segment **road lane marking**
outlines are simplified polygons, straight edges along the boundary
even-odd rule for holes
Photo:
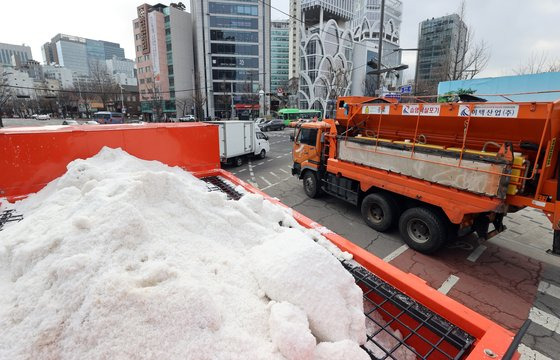
[[[271,175],[278,178],[279,176],[275,174],[275,173],[271,171],[272,172],[269,172]]]
[[[271,162],[274,161],[272,160],[274,159],[270,159],[266,161]]]
[[[519,344],[518,350],[521,356],[520,360],[552,360],[552,359],[535,350],[534,350],[523,344]]]
[[[263,165],[264,163],[264,161],[262,162],[257,163],[257,165]]]
[[[244,169],[242,169],[238,171],[239,173],[243,172],[247,170],[245,167]]]
[[[544,327],[549,330],[554,332],[560,335],[560,319],[553,315],[534,307],[530,311],[529,315],[529,319],[535,323]]]
[[[458,277],[454,275],[450,275],[439,288],[438,291],[446,295],[448,294],[448,293],[452,288],[459,280],[459,277]]]
[[[259,177],[269,186],[273,185],[272,184],[272,183],[267,180],[267,179],[262,176]]]
[[[541,281],[538,287],[538,291],[556,298],[560,300],[560,287],[557,286],[549,283],[545,281]]]
[[[474,250],[468,257],[467,260],[472,262],[476,262],[477,260],[487,248],[486,246],[481,244],[476,248]]]
[[[283,156],[276,156],[277,159],[279,159]]]
[[[260,190],[264,190],[263,191],[269,188],[273,187],[282,183],[286,181],[291,179],[293,177],[291,176],[290,176],[275,183],[265,187]]]
[[[394,251],[382,259],[386,262],[390,262],[391,261],[403,253],[408,249],[409,249],[408,245],[405,244],[398,248]]]
[[[278,170],[286,174],[289,174],[289,172],[281,168]]]

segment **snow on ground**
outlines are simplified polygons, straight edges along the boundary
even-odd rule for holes
[[[0,359],[96,359],[100,358],[231,359],[366,359],[368,355],[358,346],[365,342],[365,324],[361,291],[327,248],[341,258],[348,258],[315,231],[304,231],[291,216],[289,210],[273,204],[254,194],[247,194],[238,201],[227,200],[225,194],[208,191],[205,184],[179,168],[172,168],[158,162],[139,160],[120,150],[105,148],[95,157],[70,163],[66,174],[14,206],[25,218],[20,222],[7,225],[0,235]]]

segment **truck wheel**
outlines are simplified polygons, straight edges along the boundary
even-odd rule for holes
[[[430,254],[438,250],[447,240],[448,227],[444,216],[428,208],[420,207],[407,209],[399,219],[399,228],[401,236],[407,245],[411,248],[425,254]]]
[[[235,166],[242,166],[243,164],[243,159],[242,157],[239,157],[235,158],[234,162]]]
[[[260,153],[259,152],[259,157],[260,159],[264,159],[266,157],[266,153],[265,149],[262,149]]]
[[[377,231],[384,232],[393,226],[398,218],[399,214],[399,207],[395,200],[391,195],[382,193],[374,193],[366,196],[363,200],[361,206],[361,213],[367,225]]]
[[[320,194],[317,177],[314,171],[306,171],[303,177],[303,184],[304,190],[307,196],[311,198],[315,198],[319,196]]]

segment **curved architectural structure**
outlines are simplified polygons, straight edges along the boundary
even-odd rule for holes
[[[328,104],[339,96],[350,95],[374,95],[370,93],[379,87],[376,83],[368,89],[367,79],[373,76],[366,74],[373,69],[366,65],[368,61],[377,59],[379,36],[381,0],[355,0],[351,1],[323,0],[302,0],[302,15],[305,25],[300,22],[298,26],[300,35],[299,108],[316,108],[324,111],[328,109]],[[402,14],[402,0],[386,0],[385,8],[384,35],[384,47],[382,61],[383,67],[394,67],[401,63],[401,53],[395,50],[399,48],[400,30]],[[390,73],[382,79],[384,85],[396,86],[400,82],[398,74]],[[341,8],[336,8],[337,3]]]

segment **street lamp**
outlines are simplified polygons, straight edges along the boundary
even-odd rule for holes
[[[121,112],[124,113],[125,111],[124,104],[123,89],[122,84],[119,83],[118,85],[120,89],[121,99]]]

